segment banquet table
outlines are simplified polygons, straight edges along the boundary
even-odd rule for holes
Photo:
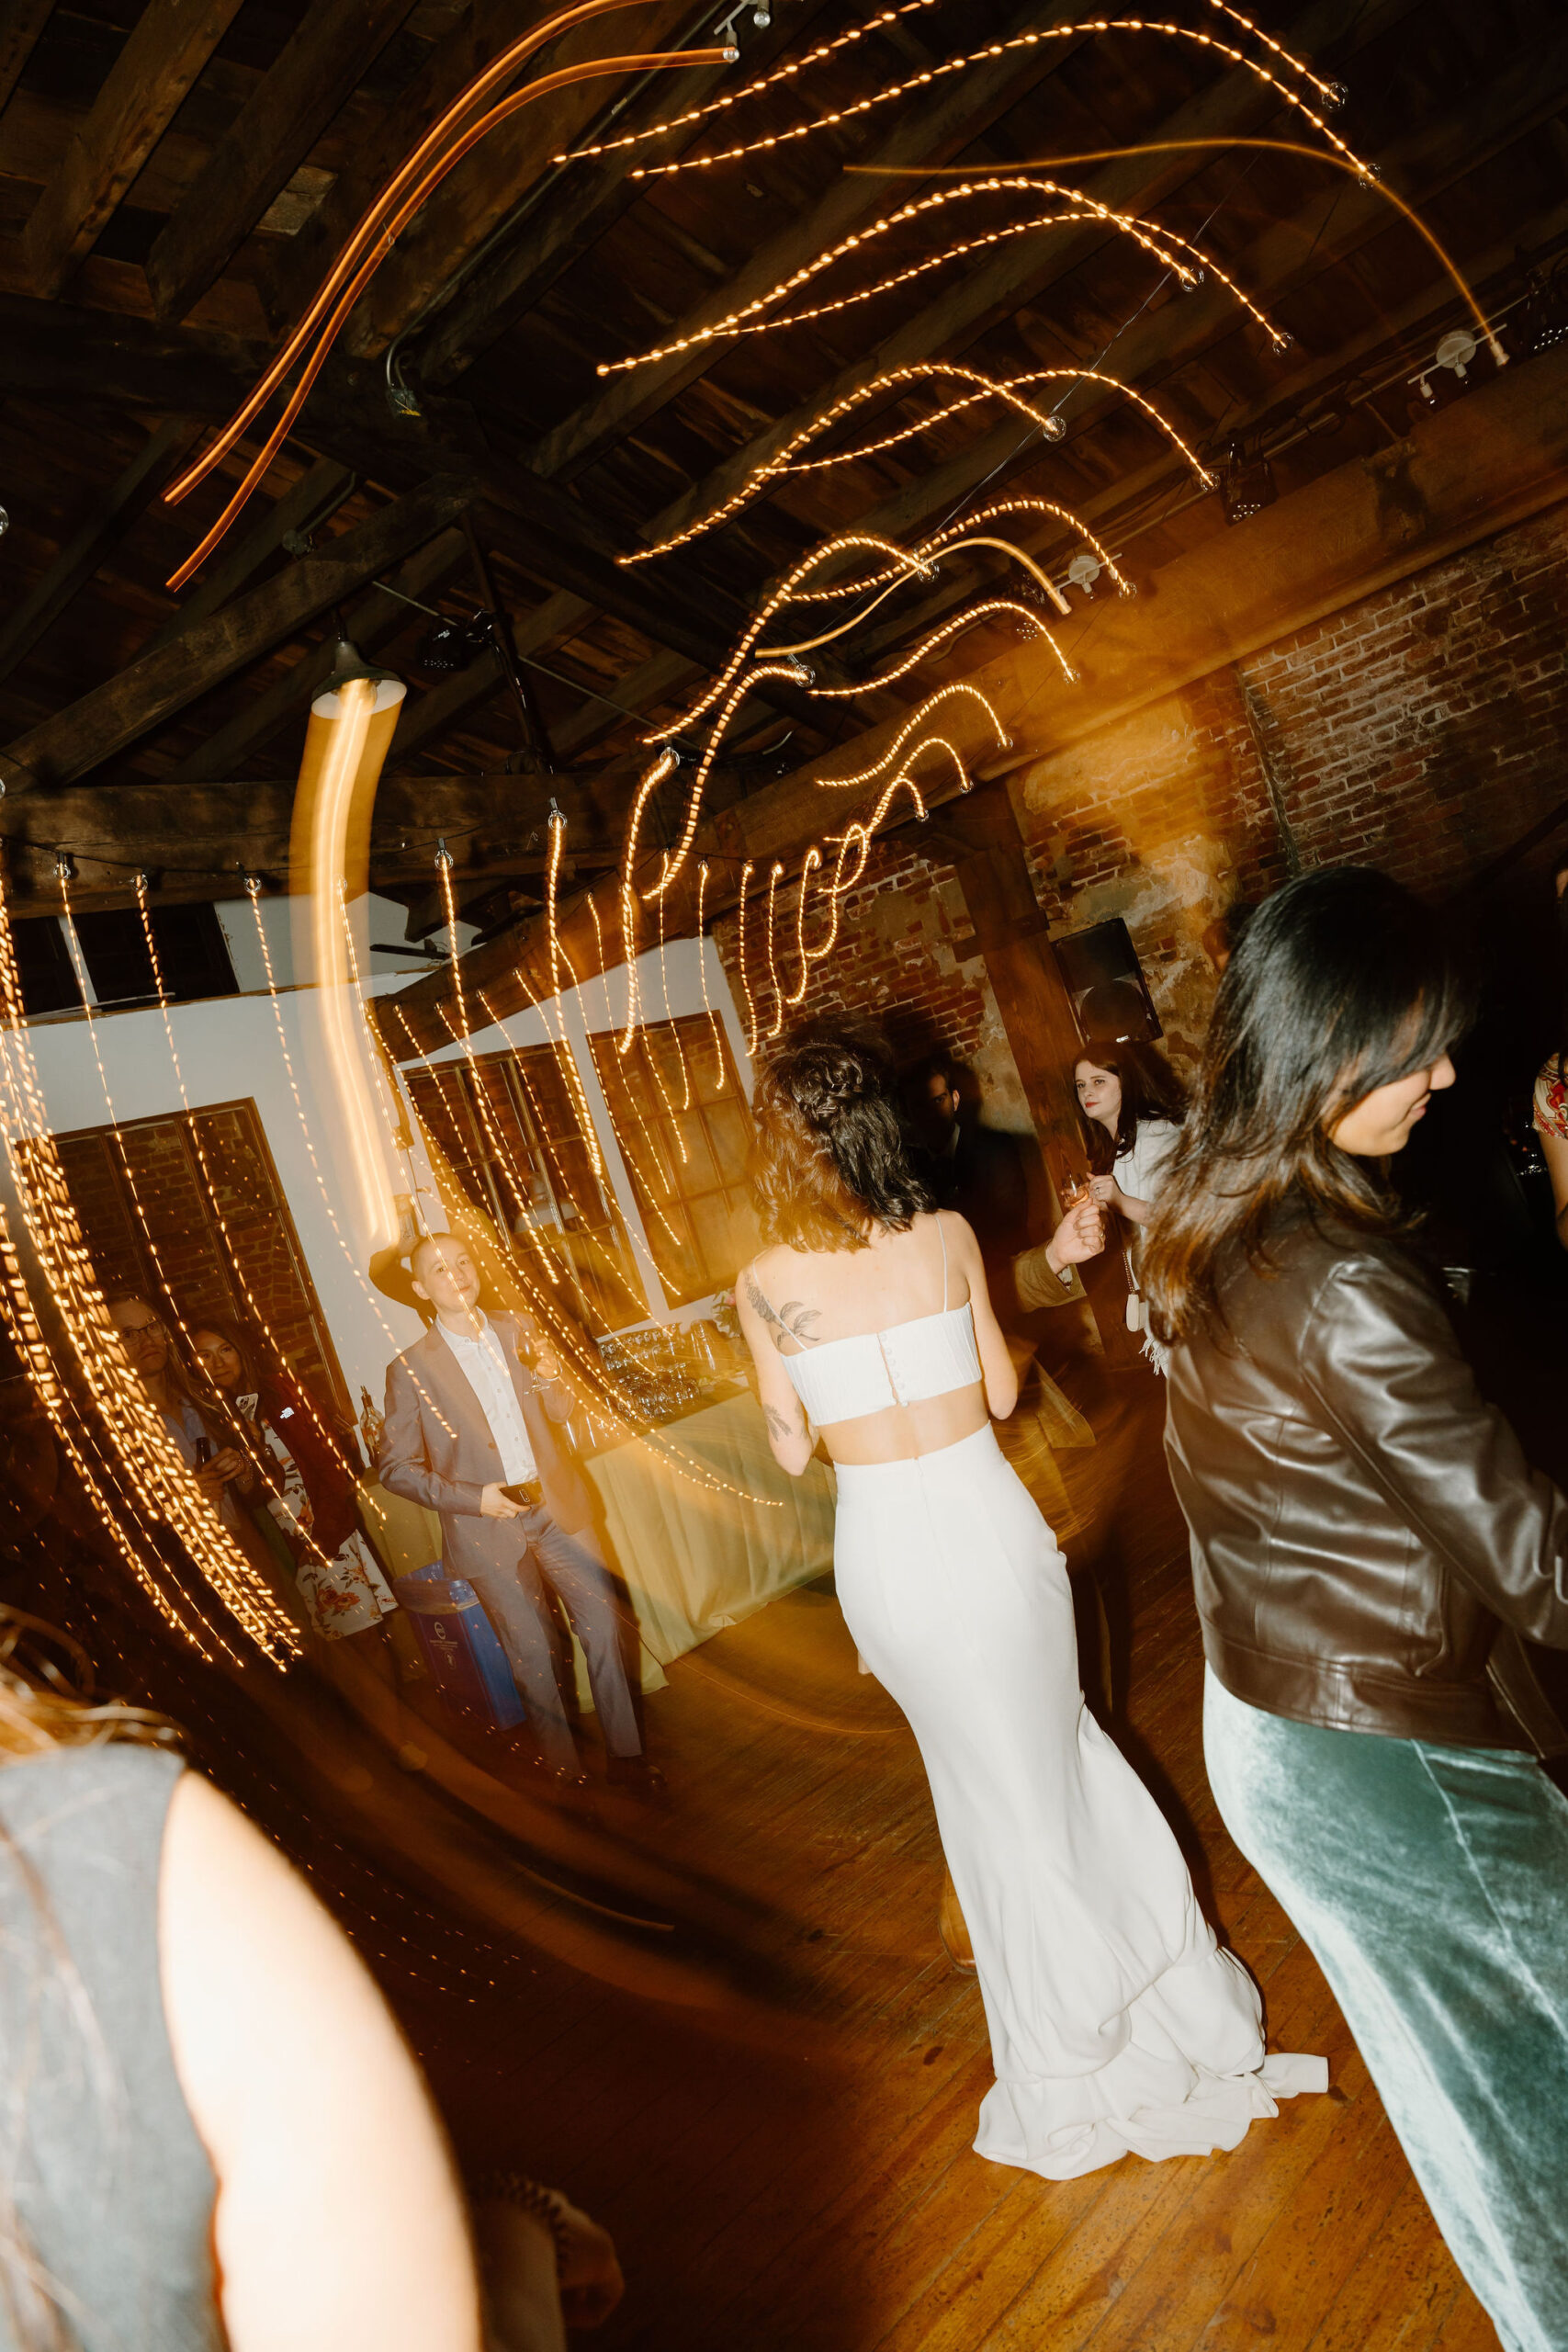
[[[834,1490],[829,1470],[814,1459],[799,1479],[789,1478],[773,1460],[760,1407],[749,1389],[702,1408],[646,1438],[634,1438],[584,1459],[582,1465],[601,1497],[613,1560],[626,1578],[642,1638],[644,1690],[664,1687],[664,1666],[780,1595],[824,1574],[832,1564]],[[437,1561],[442,1551],[439,1518],[367,1481],[361,1493],[362,1516],[395,1577]],[[585,1706],[591,1700],[580,1651],[577,1683]]]

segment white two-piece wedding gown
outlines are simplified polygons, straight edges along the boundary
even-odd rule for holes
[[[1053,2178],[1073,2178],[1132,2152],[1151,2159],[1234,2148],[1279,2097],[1327,2088],[1323,2059],[1264,2054],[1259,1993],[1239,1961],[1215,1945],[1172,1832],[1145,1786],[1088,1712],[1079,1689],[1073,1611],[1064,1555],[987,1426],[958,1442],[911,1460],[838,1468],[835,1580],[845,1620],[864,1660],[908,1717],[926,1766],[943,1848],[973,1943],[998,2079],[983,2102],[975,2146],[979,2154]],[[948,1308],[944,1239],[942,1312],[782,1357],[807,1413],[818,1426],[944,1394],[982,1378],[969,1305]]]

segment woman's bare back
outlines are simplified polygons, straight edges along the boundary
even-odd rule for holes
[[[759,1373],[759,1391],[775,1453],[784,1466],[798,1474],[811,1450],[807,1423],[783,1361],[836,1341],[885,1332],[953,1308],[971,1306],[984,1378],[939,1396],[828,1422],[818,1430],[833,1461],[856,1465],[914,1458],[959,1442],[985,1425],[988,1409],[1007,1414],[1017,1392],[1007,1351],[990,1308],[976,1244],[965,1222],[951,1213],[919,1214],[905,1232],[875,1231],[864,1249],[810,1252],[783,1246],[765,1250],[743,1273],[736,1290],[742,1322]]]

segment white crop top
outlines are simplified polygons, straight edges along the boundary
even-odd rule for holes
[[[781,1360],[810,1420],[818,1427],[931,1398],[974,1385],[982,1378],[970,1303],[949,1309],[946,1244],[939,1217],[943,1265],[943,1309],[875,1332],[821,1342]]]

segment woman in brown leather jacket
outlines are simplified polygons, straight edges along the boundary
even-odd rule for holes
[[[1568,1501],[1529,1466],[1510,1429],[1478,1394],[1434,1286],[1404,1247],[1383,1166],[1454,1073],[1448,1054],[1466,1011],[1431,916],[1396,885],[1368,870],[1325,869],[1286,886],[1256,913],[1223,980],[1194,1102],[1145,1238],[1144,1273],[1156,1329],[1172,1343],[1167,1452],[1188,1522],[1207,1661],[1204,1736],[1209,1777],[1225,1825],[1313,1948],[1349,2023],[1441,2231],[1510,2352],[1565,2352],[1568,2324],[1568,1804],[1539,1764],[1563,1738],[1532,1684],[1518,1637],[1568,1648]]]

